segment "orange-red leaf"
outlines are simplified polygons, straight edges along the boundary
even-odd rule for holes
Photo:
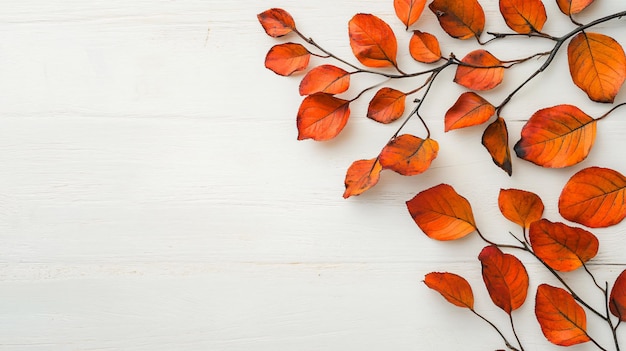
[[[394,0],[394,8],[397,16],[407,28],[418,20],[425,6],[426,0]]]
[[[355,56],[363,65],[370,67],[378,67],[397,66],[396,60],[397,50],[397,40],[392,30],[389,25],[379,18],[370,14],[357,14],[349,21],[349,29],[350,45]]]
[[[508,143],[508,130],[505,122],[503,118],[499,117],[485,129],[482,138],[482,143],[491,155],[493,162],[510,176],[512,173],[512,165],[510,151]]]
[[[569,16],[580,12],[590,5],[594,0],[557,0],[558,7],[563,13]]]
[[[535,254],[545,262],[550,267],[558,271],[572,271],[580,267],[592,258],[596,256],[599,244],[598,239],[591,233],[583,229],[569,226],[563,223],[554,223],[544,219],[535,222],[530,225],[529,236],[532,248]]]
[[[463,237],[471,233],[476,230],[476,226],[471,207],[468,201],[457,193],[450,185],[444,184],[440,184],[419,193],[406,203],[409,212],[416,223],[424,233],[432,239],[441,240],[455,240]]]
[[[499,193],[498,202],[501,213],[509,220],[525,228],[529,227],[531,223],[541,219],[544,209],[544,205],[541,199],[535,193],[517,189],[501,189]]]
[[[409,42],[409,50],[410,54],[416,61],[424,63],[433,63],[441,59],[441,51],[439,43],[437,39],[434,35],[428,33],[415,30]]]
[[[337,98],[329,94],[323,93],[318,93],[308,96],[304,99],[300,106],[297,117],[298,140],[301,140],[310,138],[318,141],[322,141],[331,139],[338,135],[347,123],[350,114],[349,105],[350,101]]]
[[[494,304],[502,309],[509,314],[523,304],[526,298],[529,282],[527,271],[521,261],[511,254],[505,254],[497,247],[492,245],[484,248],[478,256],[482,266],[482,276],[490,296]]]
[[[401,117],[404,113],[405,107],[406,94],[400,91],[386,87],[380,89],[370,101],[367,113],[367,117],[384,124],[390,123]]]
[[[271,48],[266,56],[265,63],[265,67],[282,76],[288,76],[296,72],[304,70],[308,66],[310,58],[310,54],[306,48],[300,44],[294,43],[285,43],[276,45]]]
[[[319,92],[331,94],[339,94],[348,90],[350,82],[350,74],[341,68],[331,65],[321,65],[308,72],[300,83],[299,90],[300,95],[310,95]]]
[[[280,37],[285,35],[291,32],[295,29],[295,24],[294,20],[290,14],[286,11],[282,9],[278,8],[272,8],[261,13],[256,16],[267,34],[272,37]]]
[[[586,93],[591,100],[598,102],[607,102],[612,103],[620,88],[626,78],[626,56],[623,49],[619,43],[612,38],[602,34],[585,32],[581,32],[572,39],[568,46],[568,58],[570,73],[574,83]]]
[[[417,175],[427,170],[437,155],[439,148],[438,144],[435,140],[428,138],[424,140],[418,137],[409,134],[405,134],[397,137],[390,141],[383,149],[380,154],[380,162],[383,168],[392,170],[400,174],[407,176]]]
[[[535,314],[540,325],[542,331],[547,340],[554,344],[562,346],[569,346],[586,342],[590,340],[586,332],[586,315],[582,307],[578,305],[572,296],[565,290],[545,284],[541,284],[537,289],[535,310]]]
[[[505,68],[501,65],[503,63],[486,50],[479,49],[468,53],[461,61],[466,65],[458,65],[455,76],[454,81],[459,84],[467,88],[475,90],[489,90],[497,86],[502,82]]]
[[[485,17],[484,12],[477,0],[434,0],[429,6],[430,10],[435,14],[442,28],[452,37],[460,39],[468,39],[474,37],[478,39],[483,31],[485,24]]]
[[[612,288],[609,301],[609,307],[612,314],[616,316],[622,321],[626,321],[626,269],[618,276]]]
[[[486,122],[495,113],[495,107],[490,103],[474,92],[466,92],[461,95],[450,109],[446,113],[444,118],[445,126],[445,132],[455,129],[458,129],[473,126]]]
[[[560,214],[566,219],[592,228],[612,226],[622,221],[626,216],[626,178],[620,173],[611,169],[596,167],[590,167],[580,171],[570,178],[560,194],[558,205]]]
[[[584,160],[589,153],[594,143],[596,135],[596,120],[586,114],[574,105],[559,105],[537,111],[528,121],[522,130],[520,139],[514,148],[518,157],[544,167],[560,168],[574,165]]]
[[[344,198],[361,194],[372,187],[378,182],[382,168],[377,158],[366,160],[359,160],[352,163],[347,172],[345,179],[345,191],[343,195]]]
[[[500,0],[499,5],[501,13],[508,27],[516,32],[522,34],[527,34],[541,31],[542,28],[547,19],[546,10],[541,0]]]
[[[428,287],[438,292],[449,302],[456,306],[466,308],[473,310],[474,300],[472,289],[468,282],[462,277],[453,273],[443,272],[434,272],[426,274],[424,282]]]

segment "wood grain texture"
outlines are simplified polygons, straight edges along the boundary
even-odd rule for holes
[[[300,30],[353,63],[347,36],[347,21],[357,12],[371,12],[391,23],[400,43],[399,66],[414,65],[407,48],[410,36],[395,16],[391,1],[202,0],[62,1],[24,0],[4,3],[0,12],[0,288],[0,350],[220,350],[459,350],[483,350],[503,347],[497,335],[468,314],[448,305],[420,282],[426,272],[444,269],[464,275],[477,291],[476,307],[501,324],[508,319],[490,303],[481,281],[478,253],[484,244],[473,235],[459,243],[442,244],[427,239],[414,224],[403,203],[419,191],[442,182],[449,183],[472,203],[477,223],[486,236],[505,239],[515,227],[498,214],[498,189],[515,187],[539,193],[546,204],[546,218],[560,221],[556,207],[560,188],[570,176],[583,167],[597,165],[625,172],[623,146],[626,124],[621,112],[599,123],[597,144],[585,163],[566,170],[544,170],[515,158],[511,179],[493,165],[475,129],[443,133],[443,115],[463,89],[451,84],[435,84],[425,115],[442,150],[430,171],[413,178],[385,173],[376,187],[358,198],[342,199],[344,172],[353,160],[374,156],[393,131],[366,119],[366,103],[353,107],[351,120],[337,139],[326,143],[296,142],[295,114],[301,99],[297,89],[300,78],[280,78],[262,67],[264,55],[276,41],[264,35],[255,15],[269,7],[283,7],[293,14]],[[571,84],[564,55],[559,55],[541,80],[532,83],[503,112],[515,140],[523,124],[537,108],[569,102],[598,117],[608,107],[592,103]],[[601,281],[614,279],[624,269],[625,225],[594,231],[602,243],[593,267]],[[534,319],[531,305],[524,305],[516,317],[529,350],[548,349]],[[445,37],[428,11],[417,24],[439,36],[445,54],[453,49],[459,58],[476,47]],[[553,2],[545,1],[549,18],[543,31],[559,34],[572,29]],[[510,74],[492,97],[496,102],[537,66],[529,62]],[[623,9],[623,0],[608,0],[595,3],[581,21]],[[516,38],[511,44],[496,43],[488,50],[505,60],[524,55]],[[506,30],[495,1],[482,1],[490,30]],[[625,44],[624,19],[603,25],[600,30]],[[530,262],[531,288],[551,277]],[[583,290],[582,294],[599,301],[595,290]],[[440,79],[451,81],[454,73],[445,71]],[[583,275],[574,273],[567,278],[585,280]],[[602,342],[611,336],[598,333]],[[625,101],[623,91],[615,101]]]

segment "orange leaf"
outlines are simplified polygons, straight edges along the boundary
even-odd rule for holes
[[[350,101],[337,98],[329,94],[323,93],[316,93],[305,98],[301,104],[297,116],[298,140],[301,140],[310,138],[319,141],[330,140],[339,134],[346,124],[350,114],[349,105]]]
[[[455,76],[454,81],[459,84],[467,88],[475,90],[489,90],[497,86],[502,82],[504,74],[504,68],[501,61],[485,50],[479,49],[468,53],[461,61],[467,65],[458,65]]]
[[[503,118],[499,117],[485,129],[482,138],[482,143],[491,155],[493,162],[510,176],[512,173],[512,165],[510,151],[508,144],[508,130],[505,122]]]
[[[456,306],[466,308],[473,310],[474,300],[472,289],[468,282],[462,277],[453,273],[443,272],[434,272],[426,274],[424,282],[428,287],[438,292],[449,302]]]
[[[501,13],[508,27],[516,32],[522,34],[527,34],[535,32],[540,32],[547,19],[546,10],[541,0],[500,0],[499,5]]]
[[[377,158],[366,160],[359,160],[352,163],[347,172],[345,180],[345,191],[343,195],[344,198],[361,194],[372,187],[378,182],[382,168]]]
[[[594,143],[596,134],[596,120],[586,114],[574,105],[558,105],[537,111],[528,121],[521,131],[521,138],[515,145],[514,149],[518,157],[544,167],[560,168],[574,165],[584,160],[587,156]]]
[[[483,9],[476,0],[434,0],[429,6],[430,10],[436,15],[439,22],[444,31],[454,38],[463,39],[468,39],[472,37],[479,38],[484,29],[485,23],[485,17]]]
[[[394,8],[397,16],[407,28],[418,20],[425,6],[426,0],[394,0]]]
[[[563,13],[569,16],[580,12],[590,5],[594,0],[557,0],[558,7]]]
[[[319,92],[331,94],[339,94],[348,90],[350,82],[350,74],[341,68],[331,65],[323,65],[315,68],[308,72],[300,83],[299,90],[300,95],[309,95]]]
[[[571,227],[562,223],[555,223],[542,219],[531,224],[529,231],[529,236],[532,248],[535,254],[554,270],[567,272],[572,271],[580,267],[592,258],[596,256],[599,244],[598,240],[592,233],[580,228]]]
[[[444,118],[445,122],[445,132],[455,129],[458,129],[473,126],[486,122],[495,113],[495,107],[476,93],[472,92],[462,93],[455,103],[446,113]]]
[[[592,228],[612,226],[622,221],[626,216],[626,178],[620,173],[611,169],[596,167],[590,167],[580,171],[570,178],[560,194],[558,205],[560,214],[566,219]]]
[[[256,16],[267,34],[272,37],[280,37],[285,35],[291,32],[295,29],[295,24],[294,20],[290,14],[286,11],[282,9],[278,8],[272,8],[261,13]]]
[[[380,154],[380,162],[383,168],[392,170],[402,175],[409,176],[420,174],[427,170],[437,155],[439,148],[438,144],[435,140],[428,138],[425,140],[409,134],[405,134],[397,137],[390,141],[383,149]]]
[[[445,184],[441,184],[418,193],[414,198],[406,202],[407,207],[412,217],[416,223],[425,234],[433,239],[445,241],[459,239],[475,231],[476,227],[471,207],[468,201],[457,193],[450,185]]]
[[[405,107],[406,94],[400,91],[386,87],[379,90],[372,99],[369,104],[367,115],[367,117],[384,124],[390,123],[401,117],[404,113]]]
[[[288,76],[296,72],[304,70],[308,66],[310,58],[310,54],[306,48],[300,44],[294,43],[286,43],[273,46],[268,53],[265,60],[265,67],[282,76]]]
[[[410,54],[416,61],[424,63],[433,63],[441,59],[441,52],[438,40],[434,35],[428,33],[415,30],[409,42],[409,50]]]
[[[383,67],[392,66],[396,67],[397,43],[395,35],[389,25],[379,18],[370,14],[357,14],[349,21],[349,29],[350,45],[355,56],[364,65],[370,67]]]
[[[498,202],[500,210],[504,217],[524,228],[528,228],[532,222],[539,220],[542,216],[544,209],[543,201],[535,194],[531,192],[515,189],[501,189],[499,193]]]
[[[620,88],[626,78],[626,56],[623,49],[620,44],[611,37],[601,34],[595,33],[581,32],[572,39],[568,46],[568,58],[570,73],[574,83],[587,94],[590,99],[597,102],[607,102],[612,103]]]
[[[478,257],[481,262],[483,279],[493,303],[509,314],[523,304],[526,298],[529,282],[527,271],[521,261],[514,256],[509,254],[504,254],[497,246],[487,246],[481,252]]]
[[[586,315],[582,307],[578,305],[572,296],[565,290],[545,284],[541,284],[537,289],[535,310],[535,314],[540,325],[544,335],[551,343],[562,346],[569,346],[591,341],[586,332]]]
[[[609,307],[612,314],[616,316],[622,321],[626,321],[626,270],[624,270],[618,277],[615,282],[611,291],[609,302]]]

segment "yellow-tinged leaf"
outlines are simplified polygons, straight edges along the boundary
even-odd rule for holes
[[[389,169],[406,176],[416,175],[422,173],[428,169],[433,161],[436,157],[439,149],[438,143],[434,140],[429,138],[424,139],[408,134],[403,134],[392,140],[384,147],[379,156],[381,165],[385,169]]]
[[[379,180],[381,170],[382,172],[382,167],[378,161],[378,157],[373,159],[363,160],[359,160],[352,163],[347,172],[345,179],[345,191],[342,197],[347,198],[351,196],[356,196],[361,194],[375,185],[376,185]]]
[[[397,53],[397,40],[390,26],[378,17],[370,14],[357,14],[349,21],[349,31],[350,45],[355,56],[363,65],[370,67],[385,67],[392,66],[397,67],[396,57]]]

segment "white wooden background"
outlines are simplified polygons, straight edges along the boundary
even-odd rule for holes
[[[0,350],[28,350],[492,350],[505,347],[495,332],[468,312],[450,305],[420,282],[429,271],[451,271],[464,275],[474,287],[477,308],[500,326],[511,339],[506,315],[491,304],[481,279],[477,255],[483,244],[475,235],[455,243],[438,243],[425,238],[407,213],[404,202],[429,187],[446,181],[471,202],[481,231],[496,241],[509,241],[507,232],[518,229],[499,214],[496,201],[499,189],[513,187],[537,192],[546,203],[546,218],[561,221],[555,204],[561,188],[575,171],[593,164],[625,172],[626,109],[600,122],[597,143],[588,161],[566,170],[545,170],[515,158],[513,178],[496,168],[480,143],[481,128],[443,133],[443,114],[463,89],[451,83],[452,70],[443,73],[423,111],[442,150],[429,173],[410,178],[384,173],[379,185],[361,197],[342,200],[344,172],[353,160],[374,157],[397,126],[380,126],[365,118],[367,96],[353,106],[350,124],[336,140],[328,142],[296,141],[295,115],[301,99],[296,92],[300,77],[282,78],[263,68],[265,52],[278,41],[264,35],[255,15],[271,7],[283,7],[293,14],[300,29],[330,50],[354,62],[348,45],[347,22],[356,12],[372,12],[390,23],[399,36],[401,66],[412,72],[420,69],[407,54],[408,35],[395,17],[391,0],[322,0],[311,2],[292,0],[150,0],[0,0]],[[592,103],[570,82],[564,50],[547,72],[531,84],[504,111],[514,143],[525,120],[537,109],[561,103],[573,103],[597,117],[610,107]],[[595,231],[602,244],[592,269],[603,280],[611,281],[625,268],[626,225]],[[545,341],[534,318],[531,291],[528,303],[514,315],[528,351],[556,349]],[[486,47],[501,59],[513,59],[548,47],[549,42],[519,38]],[[453,51],[459,58],[477,45],[447,38],[427,9],[417,27],[439,35],[445,53]],[[505,83],[487,97],[496,103],[540,64],[535,60],[507,72]],[[552,0],[546,1],[549,18],[545,30],[558,36],[571,28]],[[582,21],[625,8],[623,0],[597,0]],[[597,307],[603,302],[584,275],[575,273],[566,276]],[[490,30],[507,31],[494,0],[483,0]],[[522,256],[531,275],[531,290],[543,281],[558,284],[529,257]],[[597,30],[611,35],[626,46],[625,19],[601,25]],[[589,315],[589,331],[608,348],[610,336],[600,322]],[[621,329],[620,339],[626,347],[626,328]],[[593,350],[590,344],[570,349]],[[415,123],[407,131],[422,132]],[[626,101],[623,91],[616,100]]]

